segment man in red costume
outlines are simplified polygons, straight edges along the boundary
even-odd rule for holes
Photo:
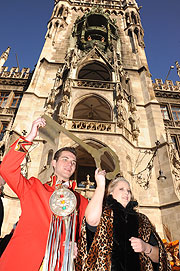
[[[27,148],[31,146],[32,142],[37,135],[39,127],[44,127],[46,124],[44,118],[39,118],[33,122],[30,133],[25,137],[20,137],[11,147],[8,153],[4,158],[1,165],[0,173],[7,183],[20,199],[21,205],[22,213],[12,238],[0,260],[0,271],[39,271],[45,255],[46,246],[51,218],[52,212],[49,205],[49,200],[55,189],[55,185],[60,184],[68,186],[70,182],[69,179],[74,172],[76,167],[76,157],[74,148],[65,147],[57,151],[52,162],[55,177],[52,181],[52,187],[48,184],[42,184],[40,180],[34,177],[27,179],[21,174],[21,169],[20,165],[24,158],[27,152]],[[77,199],[76,235],[76,239],[78,238],[80,231],[81,224],[88,201],[77,192],[73,191]],[[60,263],[60,267],[56,268],[57,271],[61,270],[62,263]]]

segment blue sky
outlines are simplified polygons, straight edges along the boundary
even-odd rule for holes
[[[1,1],[0,18],[0,55],[9,45],[11,49],[9,58],[5,65],[9,67],[17,66],[16,55],[17,53],[20,68],[26,67],[30,67],[32,70],[37,62],[44,43],[48,20],[50,19],[54,4],[54,0],[32,0],[30,1],[18,0]],[[164,81],[171,65],[175,65],[176,59],[180,64],[180,34],[178,34],[180,30],[180,18],[179,14],[180,8],[180,0],[137,0],[138,5],[142,7],[140,11],[143,27],[145,32],[145,36],[144,38],[146,47],[145,49],[150,70],[152,75],[152,79],[156,78],[160,78]],[[175,68],[170,73],[168,80],[180,81]]]

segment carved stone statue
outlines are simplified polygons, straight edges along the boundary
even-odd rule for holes
[[[63,84],[63,74],[66,68],[66,64],[63,65],[63,66],[59,68],[56,74],[56,77],[54,87],[55,89],[60,88]]]
[[[70,90],[71,86],[70,81],[71,80],[67,79],[64,86],[64,93],[66,94],[70,94]]]
[[[132,112],[137,111],[136,102],[136,100],[134,96],[132,94],[130,97],[130,105],[129,103],[130,107],[130,111]]]
[[[180,158],[177,150],[172,140],[169,132],[167,128],[166,130],[167,141],[169,144],[168,148],[169,152],[169,155],[171,163],[172,172],[174,181],[174,186],[175,192],[178,198],[180,199]]]
[[[67,116],[69,105],[69,97],[66,95],[64,95],[61,101],[61,105],[59,115],[59,119],[61,123],[64,122],[65,117]]]
[[[52,116],[53,112],[54,113],[56,105],[55,100],[56,100],[56,96],[57,92],[56,89],[52,89],[49,96],[48,97],[46,104],[45,113],[49,115],[50,116]]]
[[[138,137],[140,132],[139,125],[140,119],[136,112],[134,111],[132,112],[131,113],[131,114],[129,118],[129,121],[131,125],[131,129],[132,133],[134,139],[137,140]]]
[[[123,94],[123,90],[121,84],[122,83],[118,83],[116,86],[116,96],[119,101],[119,99],[122,100],[124,95]]]
[[[124,106],[123,107],[122,102],[123,101],[119,100],[117,102],[116,108],[117,106],[117,123],[120,128],[124,126],[126,119],[126,110]]]

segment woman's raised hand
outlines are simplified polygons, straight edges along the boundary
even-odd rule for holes
[[[95,172],[95,178],[97,186],[98,187],[105,187],[105,179],[106,171],[104,170],[100,170],[102,169],[97,168]]]

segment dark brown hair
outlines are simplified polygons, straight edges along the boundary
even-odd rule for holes
[[[53,159],[57,161],[55,162],[57,162],[60,156],[63,151],[67,151],[73,153],[75,156],[76,158],[77,154],[76,151],[74,147],[64,147],[62,148],[61,148],[57,151],[56,152],[54,155],[54,158]]]

